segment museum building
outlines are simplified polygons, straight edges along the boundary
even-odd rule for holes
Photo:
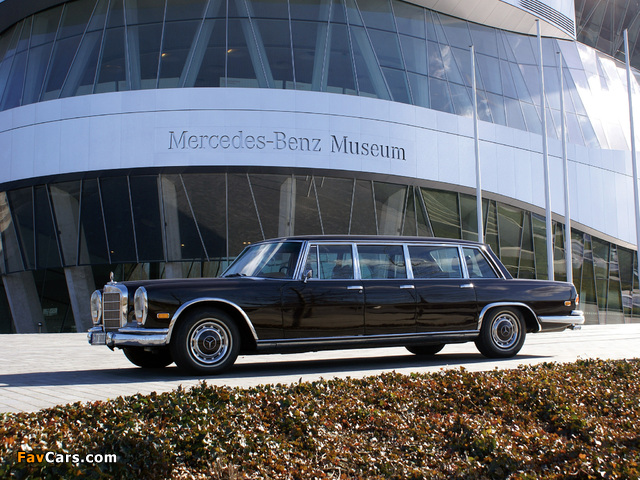
[[[555,280],[566,279],[565,239],[570,236],[572,274],[588,323],[613,324],[640,320],[630,125],[622,31],[628,29],[635,91],[640,112],[639,8],[636,1],[554,0],[147,0],[0,0],[0,299],[0,333],[85,331],[90,325],[89,296],[114,273],[116,280],[217,276],[246,245],[268,238],[296,234],[414,235],[477,239],[475,146],[478,141],[482,183],[482,233],[515,278],[549,278],[547,255],[552,253]],[[553,252],[547,252],[543,128],[546,121]],[[571,231],[565,229],[562,120],[565,116]],[[475,52],[476,90],[472,88],[471,45]],[[477,97],[478,135],[474,129],[474,93]],[[544,98],[539,70],[543,64]]]

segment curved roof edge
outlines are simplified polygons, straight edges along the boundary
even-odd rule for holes
[[[404,0],[412,3],[449,15],[481,24],[506,30],[532,35],[536,34],[536,20],[541,19],[541,32],[543,36],[575,40],[576,36],[575,21],[575,9],[574,0],[486,0],[471,2],[467,0]],[[5,0],[0,2],[0,33],[19,21],[30,15],[54,6],[64,3],[69,0]]]
[[[575,40],[576,36],[574,0],[485,0],[474,2],[467,0],[404,0],[442,13],[477,23],[509,31],[532,35],[537,34],[536,20],[541,19],[541,34],[546,37]]]

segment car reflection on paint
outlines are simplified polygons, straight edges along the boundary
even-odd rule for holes
[[[512,357],[520,351],[527,333],[575,328],[584,323],[584,315],[578,308],[578,296],[573,285],[563,282],[514,279],[488,246],[470,241],[414,237],[322,236],[297,236],[264,241],[248,246],[219,278],[154,280],[118,283],[112,280],[91,296],[91,307],[94,326],[88,333],[89,344],[122,349],[129,360],[140,367],[159,368],[174,362],[183,370],[201,374],[213,374],[229,369],[239,354],[299,352],[328,349],[403,346],[416,355],[429,356],[437,353],[448,343],[474,342],[481,353],[488,357]]]

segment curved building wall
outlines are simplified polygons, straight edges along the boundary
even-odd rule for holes
[[[0,267],[7,296],[0,299],[0,309],[12,311],[14,326],[5,320],[3,330],[51,330],[84,329],[89,318],[86,301],[94,285],[103,283],[112,268],[119,278],[216,274],[245,244],[271,236],[311,233],[417,234],[471,238],[475,237],[475,180],[469,45],[476,45],[480,104],[480,140],[487,240],[515,276],[546,278],[540,94],[536,38],[477,25],[399,1],[319,0],[275,3],[251,0],[169,2],[78,0],[32,15],[0,34],[0,237],[3,256]],[[619,62],[578,43],[545,38],[544,53],[557,278],[563,277],[563,191],[559,118],[559,51],[563,52],[568,126],[574,250],[574,277],[592,323],[630,320],[633,306],[635,229],[624,68]]]

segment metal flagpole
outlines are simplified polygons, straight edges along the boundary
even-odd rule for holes
[[[546,242],[547,256],[548,280],[554,280],[554,262],[553,237],[550,192],[550,182],[547,138],[546,121],[546,111],[545,92],[543,62],[543,52],[540,25],[540,20],[536,20],[537,26],[537,34],[539,47],[540,63],[541,110],[542,124],[542,140],[545,193],[546,221]]]
[[[569,176],[566,137],[566,126],[563,76],[563,57],[561,52],[558,52],[559,60],[560,88],[561,129],[562,143],[562,148],[563,170],[564,180],[565,226],[565,248],[566,274],[567,282],[573,283],[572,260],[571,225],[570,200],[569,189]]]
[[[636,223],[636,229],[638,256],[638,277],[640,280],[640,209],[638,185],[638,177],[637,158],[634,120],[632,94],[632,82],[628,39],[628,33],[626,29],[624,31],[624,40],[626,71],[628,91],[628,98],[630,122],[632,169],[634,193],[634,199]]]
[[[478,122],[477,93],[477,89],[475,63],[475,48],[471,44],[470,49],[472,80],[473,114],[474,136],[475,165],[476,171],[476,198],[478,242],[484,243],[484,231],[482,200],[481,175],[480,160],[479,135]]]

